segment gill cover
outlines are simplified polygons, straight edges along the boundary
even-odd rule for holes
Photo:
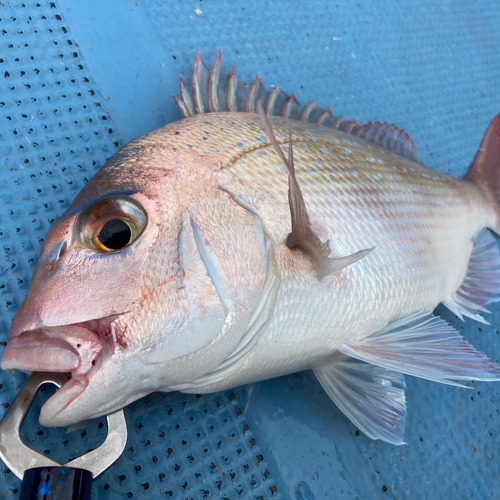
[[[158,382],[158,387],[164,390],[166,384],[171,391],[216,369],[241,347],[241,343],[248,344],[247,332],[251,330],[253,338],[260,331],[251,327],[254,322],[256,309],[261,311],[260,303],[263,299],[267,304],[265,321],[259,320],[263,327],[273,310],[276,294],[267,292],[266,283],[271,282],[277,291],[275,267],[269,264],[269,259],[274,260],[271,240],[267,236],[260,217],[248,206],[240,204],[227,192],[218,188],[216,197],[196,208],[189,208],[184,212],[179,235],[178,250],[182,290],[189,305],[189,316],[182,325],[165,333],[164,338],[150,350],[145,359],[148,365],[156,365],[155,372],[165,374],[164,380]],[[165,365],[160,371],[157,365]]]

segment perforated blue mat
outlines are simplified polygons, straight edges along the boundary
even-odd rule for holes
[[[336,114],[361,121],[380,120],[402,125],[415,139],[421,159],[431,168],[459,176],[464,175],[490,119],[500,110],[500,3],[482,0],[476,2],[391,0],[346,2],[316,1],[195,1],[127,0],[74,2],[70,0],[0,2],[0,262],[0,340],[4,346],[10,322],[25,293],[42,239],[52,223],[101,164],[130,139],[180,117],[170,96],[178,91],[178,74],[189,75],[197,47],[210,64],[221,47],[226,68],[237,63],[240,79],[249,80],[259,71],[265,84],[278,84],[287,92],[295,90],[300,101],[316,100],[323,106],[331,105]],[[473,382],[469,391],[408,378],[407,446],[397,447],[367,439],[335,408],[312,375],[306,372],[214,395],[198,397],[179,394],[149,397],[126,409],[130,438],[122,458],[95,483],[94,498],[262,498],[298,500],[412,498],[500,498],[500,442],[499,385]],[[23,438],[42,453],[63,461],[97,446],[105,436],[103,423],[67,434],[63,430],[43,428],[36,422],[35,408],[23,426]],[[440,309],[442,316],[456,326],[473,345],[500,362],[500,307],[495,307],[490,327],[460,321]],[[2,417],[26,376],[1,372],[0,377],[0,417]],[[7,468],[0,466],[0,498],[15,498],[20,482]]]

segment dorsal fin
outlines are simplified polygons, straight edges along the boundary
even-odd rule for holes
[[[191,94],[187,89],[183,77],[180,77],[180,97],[174,96],[175,102],[184,117],[202,113],[227,111],[256,113],[256,102],[262,100],[266,113],[270,115],[287,117],[336,129],[349,134],[386,149],[409,160],[420,163],[413,140],[405,131],[391,124],[376,122],[363,125],[353,121],[333,116],[330,109],[321,109],[314,101],[304,106],[297,101],[294,92],[290,95],[283,92],[276,86],[270,91],[265,90],[258,74],[250,86],[237,79],[235,66],[229,74],[221,66],[221,51],[219,51],[211,71],[205,65],[198,50],[194,61]]]

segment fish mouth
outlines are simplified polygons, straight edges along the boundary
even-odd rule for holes
[[[10,337],[7,345],[3,352],[0,367],[4,370],[13,370],[49,372],[60,372],[68,375],[68,381],[44,404],[43,413],[49,412],[54,416],[63,410],[79,396],[86,388],[92,375],[99,367],[110,352],[110,324],[114,318],[105,318],[101,320],[93,320],[76,324],[51,327],[42,327],[22,332]],[[44,420],[50,419],[50,415],[44,415]]]

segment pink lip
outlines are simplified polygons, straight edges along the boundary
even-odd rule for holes
[[[74,375],[81,375],[87,373],[92,367],[102,348],[100,337],[85,324],[74,325],[40,328],[23,332],[10,338],[7,346],[4,350],[1,362],[1,369],[17,369],[31,371],[70,372]]]
[[[33,332],[26,332],[17,337],[10,339],[8,345],[5,349],[2,357],[1,366],[3,370],[16,369],[31,371],[43,371],[68,372],[76,370],[80,363],[79,355],[70,347],[68,343],[61,339],[48,337],[40,329]]]

